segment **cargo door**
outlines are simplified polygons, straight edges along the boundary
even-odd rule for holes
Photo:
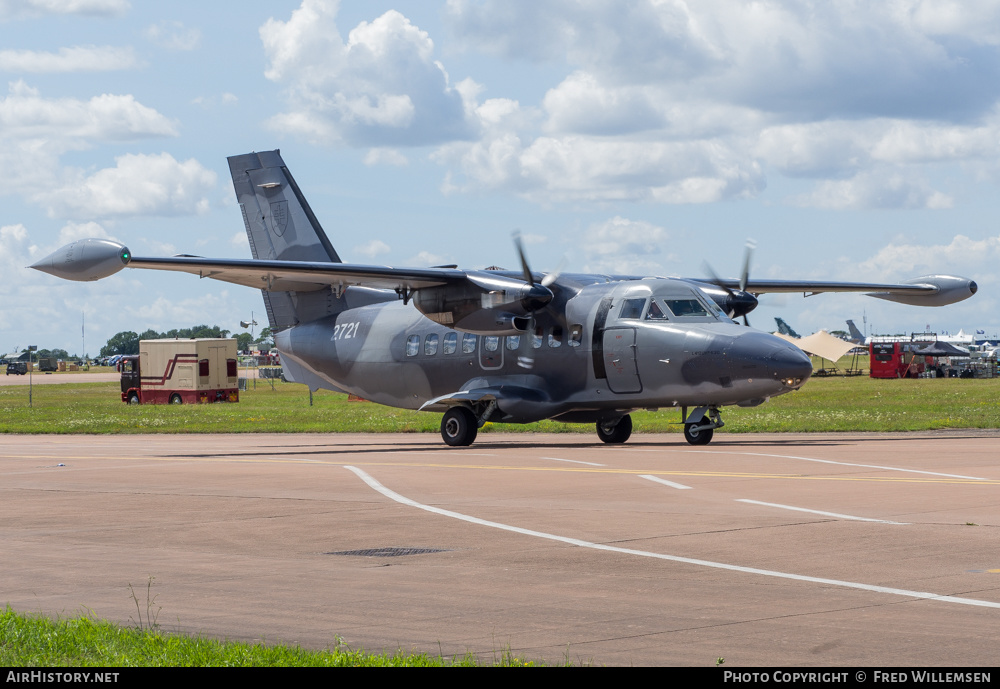
[[[603,358],[608,384],[612,392],[619,393],[635,393],[643,391],[637,368],[636,357],[636,330],[632,328],[609,328],[604,331],[603,342]]]

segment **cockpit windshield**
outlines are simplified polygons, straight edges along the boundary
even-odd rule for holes
[[[664,293],[644,297],[630,296],[623,299],[618,310],[618,319],[623,320],[644,320],[648,322],[664,322],[677,321],[681,322],[704,321],[729,321],[726,315],[716,303],[698,290],[674,283],[666,289],[660,288]]]
[[[646,320],[655,321],[669,321],[676,320],[684,322],[690,322],[696,320],[727,320],[726,316],[714,301],[693,289],[689,291],[673,286],[666,294],[654,295],[646,312]]]
[[[704,305],[698,299],[676,299],[666,298],[664,301],[667,307],[674,316],[683,317],[695,316],[696,317],[703,317],[709,315]]]

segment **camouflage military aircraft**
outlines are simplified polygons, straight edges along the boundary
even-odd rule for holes
[[[125,267],[183,272],[260,289],[287,378],[311,387],[345,391],[388,406],[443,412],[441,435],[449,446],[468,446],[486,422],[527,423],[543,419],[596,424],[597,434],[606,443],[625,443],[632,430],[630,411],[677,407],[688,443],[705,445],[723,423],[720,410],[725,405],[754,406],[803,386],[812,370],[809,358],[796,347],[776,337],[733,322],[757,306],[756,294],[775,292],[856,292],[907,304],[939,306],[967,299],[977,291],[975,281],[937,274],[894,284],[760,280],[749,279],[749,252],[740,279],[707,279],[581,274],[540,274],[531,270],[519,240],[515,239],[521,270],[462,270],[455,267],[401,268],[343,263],[277,151],[238,155],[228,159],[252,252],[253,260],[213,259],[192,256],[136,257],[121,243],[90,238],[70,244],[30,267],[67,279],[84,281],[105,278]]]

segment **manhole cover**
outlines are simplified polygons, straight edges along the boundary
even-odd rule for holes
[[[448,552],[444,549],[418,548],[396,547],[387,547],[383,548],[377,548],[342,551],[324,553],[330,555],[355,556],[378,557],[392,557],[443,552]]]

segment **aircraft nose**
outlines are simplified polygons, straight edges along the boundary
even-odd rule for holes
[[[789,343],[781,343],[785,346],[775,347],[768,357],[767,367],[773,376],[789,388],[796,389],[802,386],[811,375],[813,369],[811,361],[805,353],[797,347]]]

